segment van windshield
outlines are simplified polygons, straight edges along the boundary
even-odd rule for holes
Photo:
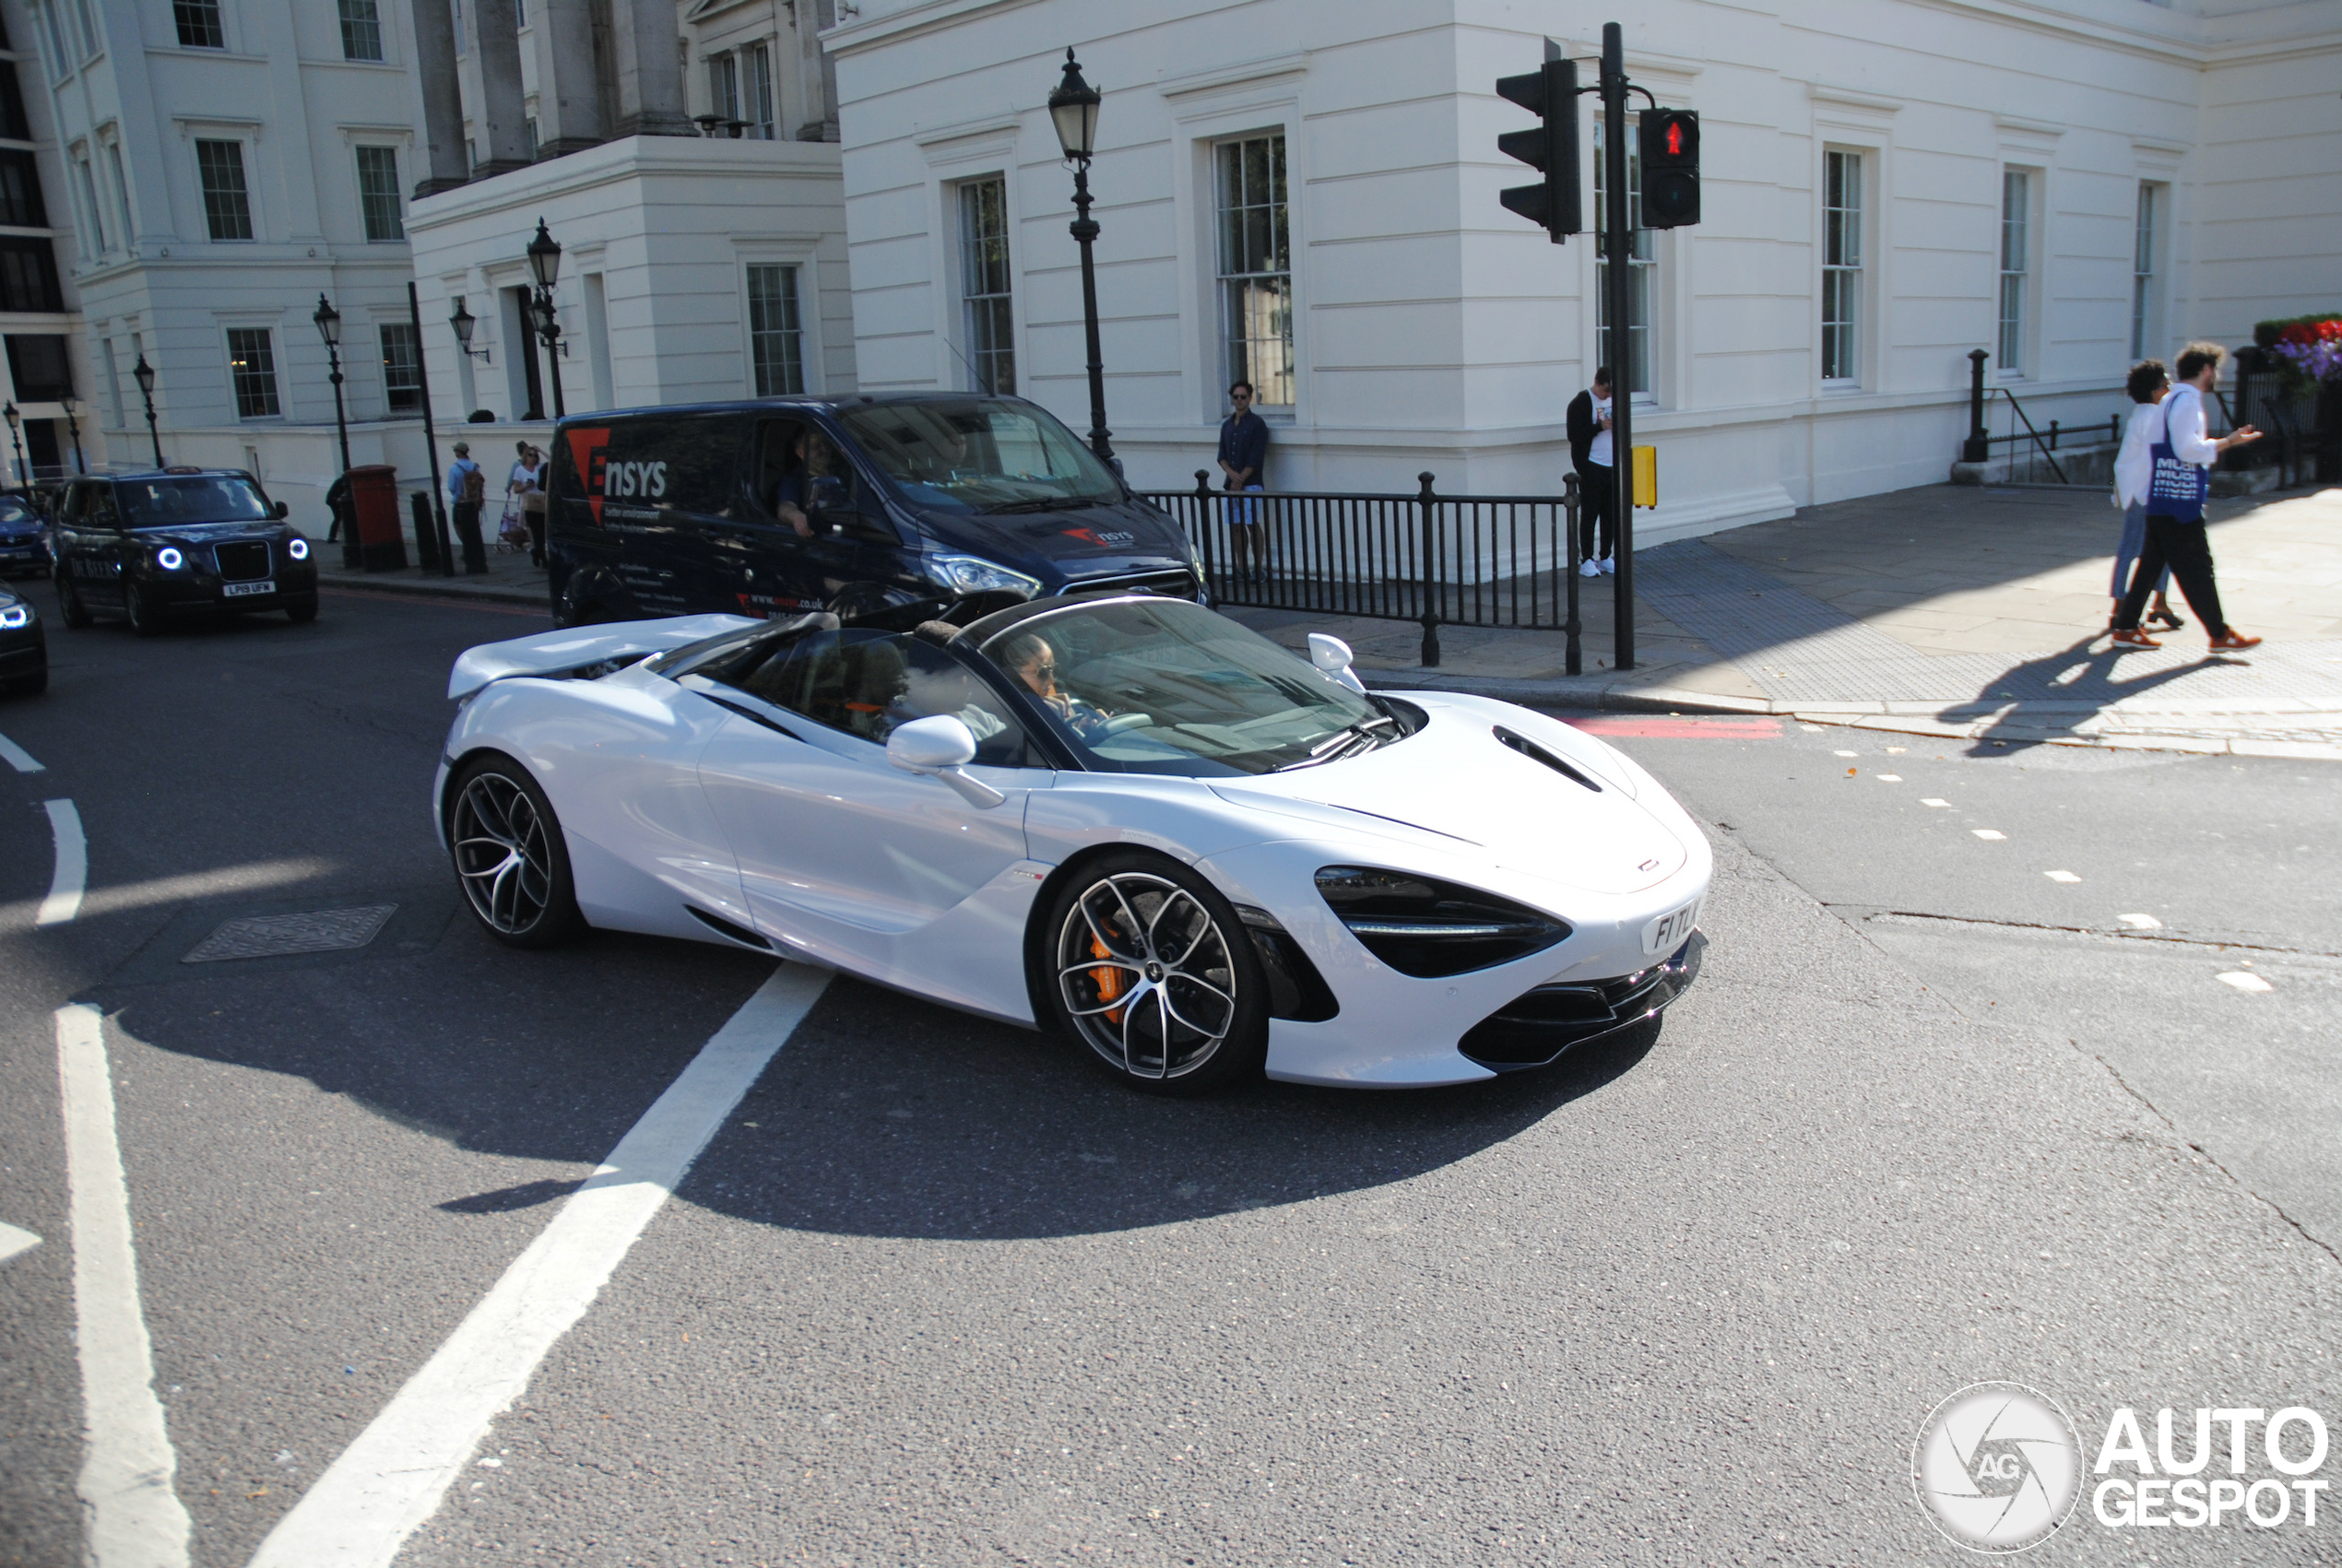
[[[1060,423],[1037,407],[1001,399],[971,397],[963,401],[937,401],[857,407],[841,411],[842,421],[867,455],[916,502],[969,513],[1039,511],[1112,503],[1123,498],[1118,479]]]

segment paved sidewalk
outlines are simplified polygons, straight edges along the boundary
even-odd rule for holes
[[[371,572],[343,570],[340,544],[312,541],[322,564],[318,577],[322,587],[419,596],[466,599],[547,607],[549,597],[544,569],[531,564],[526,551],[501,552],[491,542],[486,554],[487,573],[477,576],[463,572],[458,544],[456,571],[451,577],[413,566],[392,572]],[[410,536],[407,541],[411,562],[415,545]],[[483,527],[492,529],[495,518],[484,519]]]
[[[2115,654],[2105,637],[2112,550],[2121,523],[2102,490],[1945,485],[1809,508],[1796,517],[1638,552],[1637,668],[1612,671],[1611,579],[1583,582],[1585,675],[1566,677],[1561,633],[1441,628],[1441,666],[1419,666],[1420,629],[1413,624],[1238,609],[1237,618],[1297,648],[1312,630],[1344,636],[1378,686],[1469,689],[1550,705],[1772,713],[1937,736],[2342,759],[2342,489],[2215,501],[2212,536],[2228,619],[2268,642],[2248,654],[2210,656],[2199,627],[2165,636],[2162,651]]]

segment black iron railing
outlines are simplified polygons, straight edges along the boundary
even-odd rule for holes
[[[1198,469],[1193,490],[1142,492],[1143,498],[1176,517],[1197,546],[1212,594],[1220,605],[1420,622],[1423,665],[1438,666],[1440,625],[1556,629],[1567,633],[1567,670],[1580,670],[1576,536],[1578,481],[1571,475],[1559,496],[1460,497],[1437,494],[1432,473],[1422,473],[1417,494],[1233,493],[1212,489],[1209,471]]]

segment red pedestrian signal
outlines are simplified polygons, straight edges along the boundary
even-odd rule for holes
[[[1641,111],[1639,117],[1641,222],[1647,228],[1661,229],[1695,225],[1700,221],[1699,150],[1698,117],[1695,112],[1662,108]]]

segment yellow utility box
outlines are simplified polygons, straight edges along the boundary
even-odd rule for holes
[[[1640,508],[1655,508],[1657,504],[1657,466],[1655,446],[1638,445],[1632,448],[1632,505]]]

